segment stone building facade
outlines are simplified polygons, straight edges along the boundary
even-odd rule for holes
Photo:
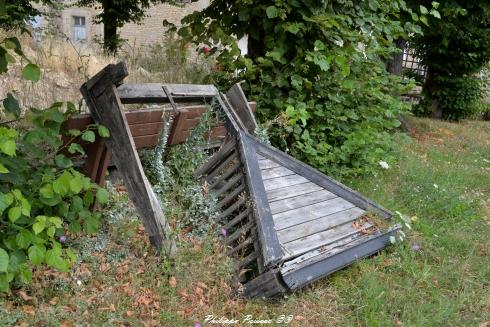
[[[172,23],[179,25],[182,18],[195,11],[201,10],[209,5],[210,0],[200,0],[196,2],[192,2],[184,0],[182,6],[177,6],[166,4],[162,4],[154,5],[146,11],[146,16],[139,24],[129,23],[120,29],[121,37],[127,40],[128,44],[133,47],[144,47],[163,40],[165,29],[162,21],[167,20]],[[48,15],[39,18],[39,24],[41,28],[46,27],[50,24],[55,26],[62,35],[77,43],[90,45],[97,39],[102,39],[103,31],[103,24],[93,24],[93,19],[98,13],[95,9],[76,7],[72,4],[76,1],[70,0],[60,1],[64,5],[63,9],[52,12],[48,20]]]

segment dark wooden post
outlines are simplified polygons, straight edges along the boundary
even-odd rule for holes
[[[147,233],[148,233],[151,244],[155,246],[159,252],[163,251],[165,255],[170,255],[175,249],[175,244],[172,235],[172,231],[165,218],[161,207],[149,183],[141,165],[126,117],[122,110],[122,105],[117,93],[116,86],[128,75],[127,68],[123,62],[116,65],[109,65],[82,86],[81,91],[95,121],[107,127],[111,135],[105,141],[112,154],[115,165],[121,173],[129,195],[139,212]]]

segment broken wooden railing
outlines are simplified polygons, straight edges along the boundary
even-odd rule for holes
[[[349,188],[279,150],[262,142],[249,133],[253,131],[237,112],[238,104],[232,105],[226,95],[219,94],[220,106],[227,118],[226,126],[233,138],[214,155],[196,172],[196,176],[203,178],[209,189],[218,199],[218,206],[221,211],[219,222],[226,233],[225,242],[228,254],[238,259],[238,275],[246,297],[267,297],[299,289],[350,264],[359,259],[376,253],[388,244],[390,236],[399,229],[398,224],[388,228],[388,222],[392,214],[382,207]],[[242,98],[241,106],[246,104],[246,99]]]

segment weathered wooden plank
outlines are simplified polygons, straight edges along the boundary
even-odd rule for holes
[[[230,155],[231,152],[235,151],[236,142],[231,142],[226,144],[217,152],[200,167],[194,174],[195,177],[200,177],[208,174],[209,173],[226,158]]]
[[[241,250],[245,248],[253,243],[253,239],[250,237],[249,237],[243,241],[237,246],[226,250],[226,255],[229,256],[230,256]]]
[[[244,285],[244,295],[246,298],[265,297],[271,297],[287,292],[288,290],[287,286],[284,283],[279,272],[279,269],[274,269],[265,272],[249,282]]]
[[[255,129],[257,128],[257,124],[254,117],[253,113],[242,89],[238,83],[230,88],[226,95],[230,103],[236,114],[240,119],[243,122],[244,126],[249,133],[254,133]]]
[[[221,220],[229,215],[239,208],[241,205],[245,204],[246,200],[246,198],[244,197],[242,198],[241,198],[232,205],[229,207],[218,216],[218,220]]]
[[[337,197],[336,195],[324,189],[315,191],[309,193],[303,194],[273,202],[269,202],[270,208],[273,215],[286,211],[302,207],[307,206],[321,202]]]
[[[275,148],[269,145],[263,143],[251,135],[245,135],[256,148],[257,148],[259,152],[275,161],[280,162],[282,166],[283,166],[319,185],[333,193],[353,203],[357,206],[367,211],[374,211],[386,218],[390,218],[392,214],[390,211],[377,204],[353,190],[311,167]]]
[[[230,193],[226,195],[223,199],[218,202],[217,207],[220,208],[221,208],[227,204],[241,194],[245,189],[245,183],[242,183],[242,184]]]
[[[237,136],[238,132],[246,129],[242,121],[230,107],[231,106],[225,96],[220,92],[218,96],[215,98],[218,102],[222,111],[224,114],[225,125],[228,132],[233,136]]]
[[[347,266],[360,259],[371,255],[379,251],[389,244],[389,238],[400,227],[398,226],[384,233],[366,236],[360,238],[353,244],[349,244],[342,246],[335,247],[332,251],[325,252],[316,256],[311,260],[302,261],[296,264],[289,265],[281,270],[283,280],[291,290],[296,290]]]
[[[129,125],[142,124],[148,123],[163,122],[163,115],[165,110],[161,108],[155,109],[140,109],[132,111],[125,111],[126,118]],[[173,115],[169,111],[168,115]]]
[[[351,236],[356,234],[360,234],[359,231],[352,227],[352,223],[348,223],[311,235],[310,235],[301,239],[295,240],[285,244],[284,245],[287,249],[288,256],[284,258],[286,259],[291,258],[332,243]],[[369,223],[363,224],[363,228],[367,229],[373,226]]]
[[[235,231],[234,233],[230,235],[225,238],[225,243],[228,245],[232,243],[238,239],[239,237],[243,236],[254,227],[252,222],[248,222]]]
[[[283,252],[277,237],[273,220],[267,200],[266,193],[262,179],[258,172],[259,168],[255,150],[248,142],[244,131],[237,130],[240,148],[241,161],[243,165],[250,196],[254,201],[253,205],[254,217],[257,228],[257,233],[261,244],[262,258],[264,263],[264,267],[268,268],[279,262],[282,258]]]
[[[333,227],[355,221],[359,217],[363,215],[365,211],[357,207],[356,207],[338,212],[313,220],[278,231],[278,235],[279,241],[283,244],[329,229]]]
[[[236,162],[226,169],[221,175],[214,179],[213,179],[211,184],[209,184],[209,189],[211,190],[216,188],[220,186],[224,180],[228,179],[231,176],[241,167],[241,163],[237,162]]]
[[[276,168],[274,167],[279,167],[281,166],[279,163],[272,161],[268,159],[259,159],[259,166],[261,170],[265,169]]]
[[[292,175],[281,177],[271,179],[263,181],[264,186],[267,192],[268,191],[269,191],[286,187],[298,184],[300,184],[308,182],[308,180],[300,175],[295,174],[293,175]]]
[[[218,190],[213,193],[218,197],[222,194],[230,189],[230,188],[235,187],[236,184],[243,180],[243,174],[241,173],[239,173],[228,181],[227,181],[225,185]]]
[[[259,255],[258,253],[254,251],[248,255],[239,262],[238,266],[240,269],[246,267],[253,262],[256,261]]]
[[[233,151],[229,156],[216,166],[212,171],[208,173],[205,179],[209,182],[211,182],[214,178],[216,176],[220,173],[226,172],[226,169],[230,167],[230,165],[234,162],[239,162],[238,155],[237,151]]]
[[[274,222],[277,230],[283,229],[310,221],[318,218],[354,207],[353,204],[339,197],[335,198],[318,203],[303,207],[283,212],[273,215]]]
[[[296,174],[294,172],[284,167],[280,166],[275,168],[265,169],[261,170],[262,178],[264,181],[270,179],[285,176]]]
[[[129,83],[121,85],[117,88],[117,92],[122,103],[126,104],[133,103],[169,103],[169,100],[163,88],[164,84],[172,95],[175,102],[196,102],[209,101],[217,95],[218,91],[214,85],[200,85],[178,84],[169,84],[151,83],[135,84]]]
[[[105,139],[106,144],[111,150],[115,164],[122,175],[130,197],[138,210],[151,242],[159,251],[169,254],[175,250],[175,244],[171,238],[172,232],[170,227],[164,217],[163,212],[153,191],[143,171],[127,121],[122,109],[122,105],[117,96],[115,84],[120,83],[127,75],[127,70],[124,63],[109,65],[81,87],[81,91],[96,122],[106,126],[110,132],[110,137]]]
[[[231,220],[222,227],[226,230],[227,230],[234,226],[238,223],[244,219],[249,215],[251,211],[250,208],[247,207],[246,209],[241,212]]]
[[[153,147],[159,142],[160,134],[155,134],[151,135],[148,135],[133,137],[134,143],[137,149]]]
[[[133,137],[144,136],[149,135],[160,134],[163,128],[163,122],[155,122],[153,123],[149,123],[139,124],[129,125],[131,133]]]
[[[316,184],[309,182],[305,183],[297,184],[290,186],[267,191],[267,196],[270,204],[273,202],[308,193],[324,189]]]

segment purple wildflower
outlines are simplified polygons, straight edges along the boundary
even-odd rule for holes
[[[227,235],[227,230],[223,228],[222,227],[220,232],[223,237],[226,237]]]
[[[60,243],[65,243],[67,239],[68,238],[64,235],[60,236],[59,239]]]
[[[411,247],[412,250],[416,252],[420,251],[421,250],[421,246],[416,242],[414,242],[416,241],[412,242]]]
[[[194,325],[194,327],[201,327],[203,326],[199,323],[197,321]]]

